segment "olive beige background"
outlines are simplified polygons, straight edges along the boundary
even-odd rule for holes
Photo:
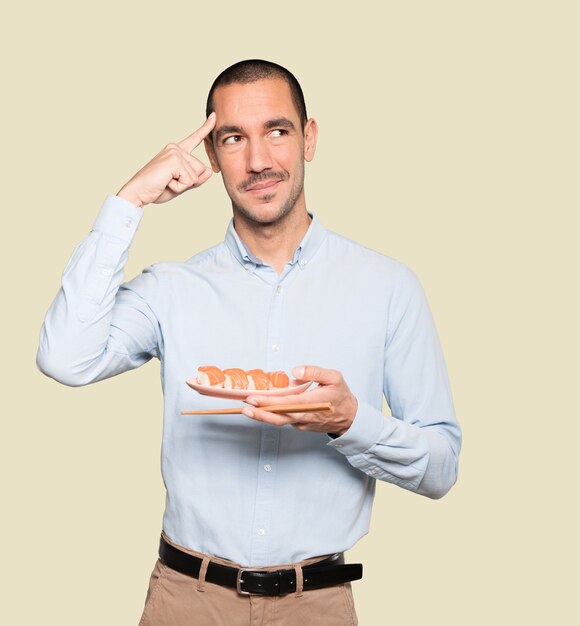
[[[2,596],[0,620],[4,625],[136,625],[155,558],[165,496],[159,468],[162,405],[158,362],[88,388],[68,389],[41,375],[34,366],[39,329],[70,253],[91,227],[101,203],[168,142],[181,139],[202,123],[206,92],[218,71],[241,58],[266,57],[288,66],[302,81],[310,113],[320,124],[319,152],[307,170],[307,203],[326,226],[407,263],[421,278],[440,332],[464,435],[459,482],[443,500],[434,501],[379,483],[371,532],[348,555],[365,563],[365,579],[354,586],[361,625],[578,624],[577,466],[578,431],[578,311],[579,13],[577,2],[483,1],[312,3],[79,2],[56,0],[50,3],[32,2],[2,9],[2,155],[4,226],[2,236],[4,358],[2,362]],[[231,212],[218,176],[168,205],[148,207],[130,255],[127,278],[155,261],[184,259],[222,239]]]

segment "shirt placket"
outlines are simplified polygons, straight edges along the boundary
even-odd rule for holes
[[[251,563],[255,565],[272,565],[268,560],[271,532],[271,516],[275,498],[275,485],[278,462],[278,454],[280,435],[280,427],[262,423],[261,428],[260,455],[258,461],[258,476],[254,518],[253,523],[253,539],[251,549]],[[284,309],[284,295],[283,278],[279,278],[272,287],[273,292],[268,320],[265,365],[266,371],[283,370],[285,362]]]

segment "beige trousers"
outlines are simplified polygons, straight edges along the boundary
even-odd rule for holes
[[[235,563],[189,550],[173,543],[164,535],[165,539],[179,549],[205,560],[198,580],[171,569],[158,560],[151,575],[145,606],[139,626],[332,626],[356,626],[358,622],[355,611],[350,583],[308,591],[301,591],[281,596],[240,595],[236,590],[210,583],[204,580],[205,563],[214,562],[239,567]],[[309,559],[298,564],[283,565],[262,569],[269,570],[284,569],[304,566],[321,559]],[[300,570],[298,569],[298,584],[300,579]]]

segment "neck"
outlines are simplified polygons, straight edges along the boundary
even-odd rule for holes
[[[292,258],[297,247],[307,231],[311,222],[305,206],[300,208],[296,207],[280,220],[272,223],[259,223],[251,221],[234,209],[234,224],[237,234],[251,253],[274,268],[278,274],[282,273],[284,267]]]

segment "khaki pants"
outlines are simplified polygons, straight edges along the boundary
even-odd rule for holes
[[[158,560],[151,575],[144,611],[138,626],[357,626],[357,620],[350,583],[319,589],[288,594],[281,596],[240,595],[236,590],[204,581],[204,565],[210,561],[237,567],[231,562],[186,549],[173,543],[164,535],[165,539],[177,548],[205,560],[198,580],[171,569]],[[279,566],[262,569],[269,570],[284,569],[303,566],[321,559],[310,559],[297,564]]]

